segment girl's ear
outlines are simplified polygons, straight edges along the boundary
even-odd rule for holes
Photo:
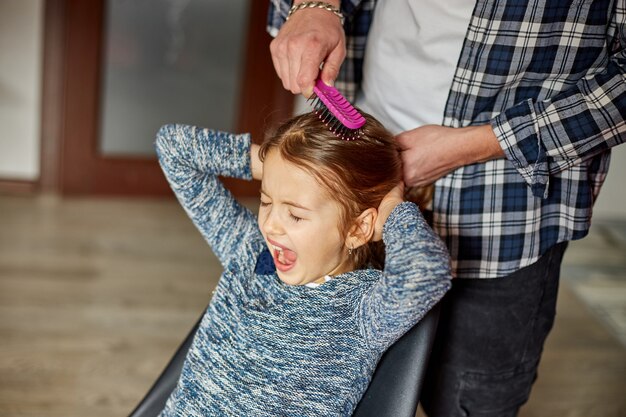
[[[376,221],[378,214],[377,210],[374,208],[368,208],[359,215],[350,229],[346,241],[346,246],[350,249],[354,249],[367,243],[372,239],[374,233]]]

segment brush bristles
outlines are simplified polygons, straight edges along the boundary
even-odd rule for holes
[[[347,127],[334,115],[317,95],[314,95],[308,100],[321,121],[329,128],[329,130],[339,138],[343,140],[350,141],[358,139],[362,133],[362,128],[352,129]]]
[[[338,137],[344,140],[354,140],[359,138],[362,133],[361,129],[366,122],[365,118],[361,115],[337,89],[332,86],[324,84],[321,79],[317,79],[313,90],[314,94],[310,100],[315,112],[323,123]]]

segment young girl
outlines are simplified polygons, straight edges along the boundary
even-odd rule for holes
[[[247,134],[238,135],[181,125],[166,125],[158,132],[157,149],[160,163],[178,199],[225,268],[186,359],[179,381],[161,416],[350,416],[363,394],[382,353],[439,301],[451,284],[448,251],[425,222],[415,204],[402,201],[401,164],[393,137],[369,115],[360,138],[349,142],[335,137],[313,112],[292,118],[258,148]],[[249,179],[261,179],[261,198],[258,219],[231,196],[218,180],[218,175]],[[386,254],[383,270],[370,267],[378,263],[376,241],[382,238]]]

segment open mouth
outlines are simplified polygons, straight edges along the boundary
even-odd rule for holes
[[[282,272],[285,272],[289,270],[295,265],[297,257],[296,253],[277,243],[268,239],[271,248],[274,261],[277,269]]]

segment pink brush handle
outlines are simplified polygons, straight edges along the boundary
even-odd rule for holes
[[[322,82],[321,79],[318,79],[313,89],[314,92],[317,96],[326,106],[331,113],[347,128],[355,130],[361,128],[366,122],[365,118],[360,114],[336,88],[327,85]]]

